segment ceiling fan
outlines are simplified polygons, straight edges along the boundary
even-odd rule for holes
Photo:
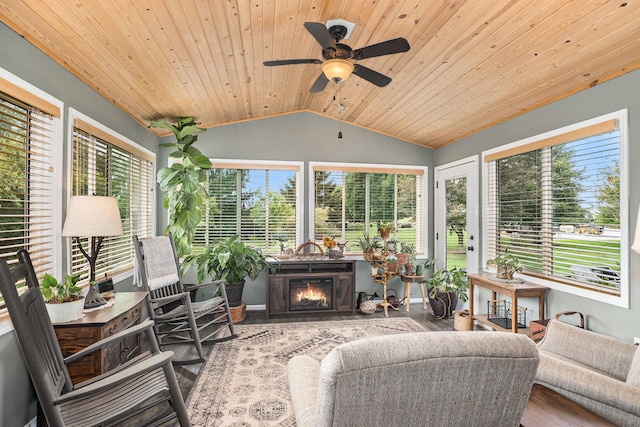
[[[275,66],[297,64],[321,64],[322,72],[310,89],[311,93],[323,91],[329,81],[340,82],[349,77],[352,73],[380,87],[384,87],[391,82],[391,78],[371,69],[354,62],[359,60],[409,51],[410,46],[407,40],[403,38],[397,38],[353,50],[350,46],[339,42],[347,35],[348,28],[343,25],[333,25],[328,28],[323,23],[311,22],[305,22],[304,26],[318,42],[322,47],[322,55],[325,60],[324,62],[318,59],[297,59],[266,61],[262,63],[266,66]]]

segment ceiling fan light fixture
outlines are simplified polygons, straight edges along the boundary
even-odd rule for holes
[[[338,83],[345,80],[350,76],[354,69],[354,64],[348,60],[342,59],[331,59],[324,62],[321,66],[323,72],[327,78],[331,81]]]

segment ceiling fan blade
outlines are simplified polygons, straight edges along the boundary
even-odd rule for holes
[[[304,25],[305,27],[318,42],[322,46],[323,50],[331,50],[336,51],[336,45],[328,30],[324,24],[315,22],[305,22]]]
[[[282,60],[264,61],[262,65],[269,66],[278,66],[282,65],[301,64],[320,64],[323,62],[318,59],[290,59],[288,60]]]
[[[329,81],[325,75],[324,73],[321,73],[310,89],[310,92],[313,93],[322,92],[325,88],[327,84]]]
[[[391,78],[371,69],[355,63],[353,74],[354,74],[370,82],[379,87],[383,87],[389,84],[392,80]]]
[[[354,51],[354,59],[359,60],[369,58],[404,52],[409,51],[410,46],[407,40],[403,38],[396,38],[383,42],[367,46]]]

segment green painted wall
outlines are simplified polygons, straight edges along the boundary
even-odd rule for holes
[[[513,119],[441,148],[435,152],[435,166],[442,165],[492,148],[626,108],[629,112],[629,157],[630,161],[629,182],[629,210],[631,241],[635,232],[636,218],[640,201],[640,194],[637,190],[640,184],[640,170],[635,166],[640,158],[640,99],[637,88],[640,87],[640,69],[619,77]],[[630,310],[553,290],[549,292],[547,298],[547,317],[566,310],[582,312],[587,318],[587,325],[589,329],[632,342],[634,336],[640,337],[640,255],[630,251]],[[479,175],[478,182],[482,182]]]
[[[304,172],[305,190],[304,211],[309,211],[308,188],[309,184],[308,165],[310,161],[322,161],[429,166],[429,175],[431,170],[433,151],[354,126],[343,124],[313,113],[298,113],[213,128],[199,135],[197,144],[203,153],[211,158],[230,159],[304,161]],[[254,282],[248,283],[244,290],[243,299],[249,305],[264,305],[266,300],[265,275],[263,272]],[[369,263],[362,261],[357,263],[357,276],[356,290],[371,293],[377,291],[380,295],[380,285],[373,283],[370,277]],[[402,294],[402,283],[396,279],[390,286]],[[305,214],[303,236],[310,236],[307,217]],[[159,224],[166,224],[166,214],[159,208]],[[431,205],[431,181],[427,186],[429,205]],[[431,230],[432,224],[431,212],[425,225]],[[337,133],[342,128],[343,138],[338,140]],[[170,142],[174,138],[168,138],[162,142]],[[413,292],[420,294],[416,286]]]

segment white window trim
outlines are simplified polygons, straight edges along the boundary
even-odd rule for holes
[[[0,77],[17,86],[58,107],[60,111],[60,119],[54,118],[52,140],[54,141],[53,148],[54,180],[55,180],[54,191],[54,200],[62,200],[63,190],[63,159],[62,150],[64,114],[64,103],[33,85],[15,75],[0,67]],[[62,229],[62,205],[59,203],[54,204],[53,219],[53,259],[52,264],[54,269],[51,274],[59,278],[62,274],[62,239],[61,235]],[[0,336],[1,336],[13,330],[13,325],[9,319],[0,323]]]
[[[310,161],[308,173],[309,187],[309,192],[308,209],[309,213],[307,231],[308,229],[308,235],[306,240],[313,240],[314,212],[315,189],[314,168],[318,166],[325,166],[342,167],[347,168],[352,167],[378,169],[399,169],[414,170],[418,169],[423,170],[422,189],[423,198],[422,196],[423,228],[422,233],[424,256],[428,254],[428,213],[427,209],[428,205],[428,167],[424,166],[410,165],[383,164],[363,163],[324,162]],[[355,259],[364,260],[364,256],[354,256]]]
[[[296,188],[296,245],[301,245],[303,233],[302,227],[304,215],[304,186],[305,188],[303,169],[304,171],[304,162],[300,161],[259,160],[233,159],[228,159],[210,158],[212,165],[212,169],[220,168],[224,169],[228,165],[232,165],[235,169],[238,164],[250,166],[258,166],[264,169],[269,169],[269,166],[280,165],[290,167],[296,170],[296,179],[297,183]],[[178,161],[176,159],[170,159],[170,165]]]
[[[67,175],[66,211],[72,194],[73,182],[72,168],[73,162],[73,137],[75,124],[76,120],[81,120],[110,135],[124,142],[132,147],[145,153],[153,158],[152,163],[150,182],[155,183],[156,170],[157,164],[155,153],[139,144],[105,126],[99,122],[82,113],[75,109],[70,107],[69,111],[68,126],[67,163],[69,169]],[[155,207],[157,206],[156,191],[152,193],[152,206],[150,223],[152,232],[156,229],[157,216],[155,213]],[[71,251],[72,239],[66,238],[64,242],[64,250],[67,255],[66,264],[66,271],[71,271]],[[113,276],[114,283],[133,277],[133,269],[124,272]]]
[[[607,294],[593,290],[586,289],[536,277],[523,275],[528,282],[543,285],[555,290],[609,304],[629,309],[630,284],[629,259],[630,232],[629,223],[629,180],[628,171],[629,167],[628,152],[628,109],[623,109],[614,112],[540,134],[482,152],[482,184],[483,212],[489,212],[488,199],[485,193],[488,186],[488,171],[487,164],[484,160],[486,156],[555,136],[609,120],[617,120],[619,124],[620,140],[620,227],[621,234],[620,249],[621,284],[619,296]],[[486,266],[488,250],[488,243],[485,235],[483,235],[483,249],[482,266]],[[482,229],[487,231],[488,223],[487,214],[482,216]]]

